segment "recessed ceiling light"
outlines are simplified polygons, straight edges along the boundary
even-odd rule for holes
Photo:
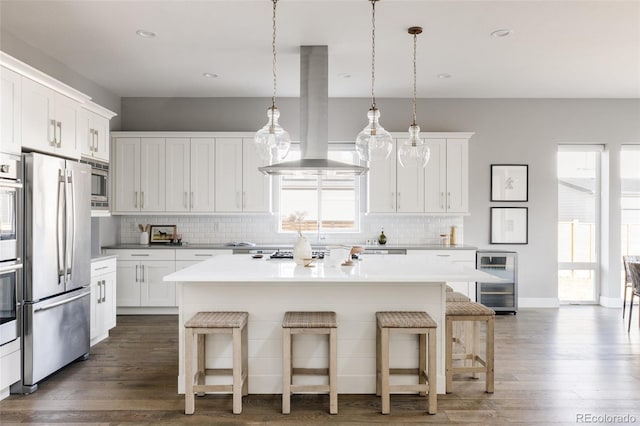
[[[144,38],[153,38],[157,36],[157,33],[147,30],[140,29],[136,31],[136,33],[137,35]]]
[[[508,29],[498,29],[492,32],[491,31],[491,36],[496,37],[506,37],[513,33],[512,32],[512,31]]]
[[[348,73],[340,73],[339,72],[338,77],[344,79],[348,79],[352,77],[352,75]]]
[[[440,73],[439,75],[438,73],[438,78],[441,79],[448,79],[452,77],[452,75],[448,73]]]
[[[201,75],[206,78],[217,78],[218,76],[218,75],[213,73],[207,72],[206,72]]]

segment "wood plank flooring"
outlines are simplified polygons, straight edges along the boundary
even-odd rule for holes
[[[380,399],[372,395],[339,395],[339,415],[328,415],[328,395],[293,395],[291,415],[281,415],[281,395],[251,395],[245,398],[241,415],[231,415],[232,397],[224,395],[197,398],[195,415],[184,415],[184,397],[176,393],[177,353],[177,316],[118,316],[117,325],[108,339],[93,347],[89,360],[71,365],[43,382],[37,392],[31,395],[13,395],[0,402],[0,424],[30,423],[51,424],[279,424],[296,425],[327,424],[474,424],[478,425],[515,424],[538,425],[567,424],[586,423],[589,416],[609,416],[609,424],[621,424],[625,421],[611,416],[631,416],[640,425],[640,331],[635,325],[628,335],[619,310],[584,305],[557,309],[523,309],[516,315],[498,315],[496,322],[496,377],[494,394],[483,393],[484,381],[454,381],[454,393],[438,396],[438,414],[430,416],[425,413],[426,399],[411,395],[393,395],[391,399],[391,415],[380,415]]]

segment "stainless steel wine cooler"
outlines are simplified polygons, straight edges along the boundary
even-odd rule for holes
[[[504,279],[509,281],[502,283],[488,283],[476,282],[476,298],[478,302],[493,309],[497,312],[509,312],[516,313],[518,306],[517,275],[517,253],[509,251],[476,251],[476,269]]]

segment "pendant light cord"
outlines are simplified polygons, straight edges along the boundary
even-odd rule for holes
[[[375,109],[376,107],[375,90],[374,92],[375,80],[375,28],[376,30],[375,23],[375,4],[377,0],[371,0],[372,6],[372,52],[371,75],[371,88],[372,104],[372,108]]]
[[[276,87],[276,80],[277,82],[276,75],[276,10],[277,0],[273,0],[272,28],[272,64],[273,86],[272,105],[272,109],[275,109]]]
[[[417,72],[416,57],[417,33],[414,33],[413,36],[413,121],[412,125],[415,126],[416,124],[416,103],[417,91],[416,87],[417,85],[416,80],[417,82],[416,76]]]

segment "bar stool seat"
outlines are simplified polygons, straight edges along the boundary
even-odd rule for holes
[[[453,374],[466,373],[485,373],[485,388],[487,393],[494,393],[494,333],[495,311],[479,303],[473,302],[447,302],[446,307],[446,336],[445,340],[446,346],[446,392],[451,393]],[[473,323],[472,341],[464,343],[464,353],[453,354],[453,344],[457,339],[453,334],[454,327],[457,322],[469,322]],[[481,322],[486,322],[485,348],[484,359],[478,354],[479,343],[478,345],[480,331],[478,326]],[[470,361],[471,366],[453,366],[453,360],[461,360]]]
[[[233,413],[239,415],[242,411],[242,396],[248,394],[248,338],[247,334],[248,312],[199,312],[184,324],[185,330],[185,414],[193,414],[195,410],[195,393],[203,394],[207,392],[233,392]],[[205,337],[211,334],[231,334],[233,349],[233,365],[231,369],[225,368],[206,368],[206,362]],[[232,375],[233,379],[232,385],[205,385],[206,375]],[[194,358],[196,359],[197,366],[194,373]]]
[[[291,394],[295,392],[308,392],[329,393],[330,402],[329,407],[330,414],[338,414],[337,387],[337,321],[335,312],[301,312],[291,311],[285,313],[282,324],[283,332],[283,377],[282,414],[289,414]],[[315,334],[328,335],[329,339],[328,368],[293,368],[293,343],[292,336],[296,334]],[[319,375],[328,376],[328,385],[296,385],[292,383],[294,375]]]
[[[451,291],[453,292],[447,292],[446,295],[446,302],[469,302],[470,298],[463,294],[459,292]]]
[[[437,410],[437,368],[436,335],[437,323],[425,312],[386,311],[376,313],[377,332],[376,339],[376,393],[382,397],[382,414],[390,414],[390,393],[399,392],[413,391],[418,392],[423,396],[428,394],[428,414],[435,414]],[[413,334],[419,336],[419,368],[402,369],[398,368],[390,368],[389,362],[390,340],[390,333]],[[390,374],[413,374],[418,375],[420,382],[416,385],[389,385]]]

